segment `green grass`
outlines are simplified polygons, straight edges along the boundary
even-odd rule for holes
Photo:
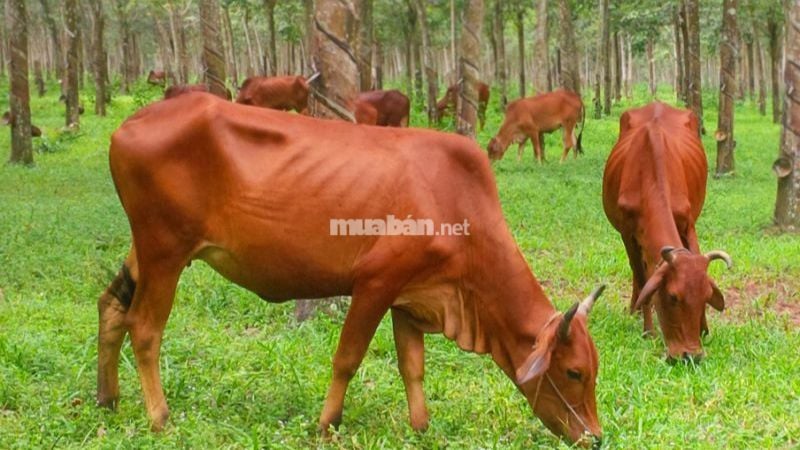
[[[440,336],[426,336],[426,392],[432,417],[430,429],[424,435],[411,432],[388,319],[383,322],[347,395],[344,424],[331,443],[317,439],[314,428],[330,378],[330,363],[344,314],[321,315],[299,326],[292,319],[292,304],[272,305],[229,283],[200,262],[184,272],[162,349],[162,375],[172,416],[166,433],[150,434],[131,349],[125,344],[120,372],[122,399],[116,414],[94,407],[96,351],[96,299],[120,264],[129,243],[127,221],[118,202],[107,168],[108,137],[121,121],[158,92],[141,86],[134,96],[115,98],[107,118],[95,118],[89,92],[83,98],[86,108],[78,137],[62,136],[63,110],[52,85],[48,97],[33,99],[34,122],[45,130],[34,168],[0,166],[0,448],[266,447],[271,448],[550,448],[562,445],[539,423],[513,385],[487,358],[465,353]],[[779,129],[746,101],[736,109],[737,175],[719,180],[709,179],[707,202],[697,227],[703,249],[725,248],[736,261],[731,272],[716,264],[711,272],[730,299],[738,298],[723,315],[710,310],[711,335],[704,341],[709,358],[697,367],[666,365],[662,340],[641,340],[639,319],[626,314],[630,275],[622,244],[602,212],[600,193],[603,164],[617,136],[618,118],[623,110],[648,101],[641,88],[632,100],[616,105],[610,118],[588,121],[584,135],[585,157],[558,164],[560,132],[547,137],[547,164],[535,165],[530,146],[522,163],[516,162],[513,148],[495,167],[503,208],[517,240],[547,292],[562,309],[600,283],[610,286],[592,314],[590,327],[601,356],[597,402],[608,448],[787,448],[800,446],[800,365],[797,358],[800,336],[794,323],[773,312],[775,302],[799,303],[800,236],[777,234],[770,228],[776,185],[769,166],[777,153]],[[493,103],[480,142],[483,147],[503,119]],[[708,130],[716,127],[714,98],[706,98]],[[8,159],[9,132],[0,133],[1,160]],[[411,123],[423,126],[425,114],[417,108]],[[704,140],[711,162],[715,155],[713,141]]]

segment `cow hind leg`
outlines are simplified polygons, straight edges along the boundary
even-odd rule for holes
[[[527,137],[523,137],[520,141],[518,145],[517,154],[517,161],[521,163],[522,159],[527,141],[528,139]]]
[[[534,153],[535,157],[539,164],[542,164],[544,160],[543,143],[542,134],[537,132],[532,135],[531,139],[534,145]]]
[[[161,383],[159,365],[160,347],[164,329],[171,310],[178,280],[185,263],[162,262],[156,264],[140,265],[140,277],[131,307],[126,316],[126,323],[130,333],[132,345],[152,431],[159,431],[163,429],[169,416],[169,412]]]
[[[562,164],[565,161],[569,153],[569,150],[575,146],[575,140],[573,132],[574,130],[574,125],[566,124],[563,129],[563,151],[561,159]],[[577,158],[577,153],[575,153],[575,157]]]
[[[388,310],[394,300],[394,293],[387,293],[385,283],[367,283],[354,288],[351,304],[345,319],[336,352],[333,359],[333,376],[319,421],[319,431],[324,435],[328,434],[330,426],[338,427],[341,422],[344,400],[347,388],[350,381],[355,374],[365,355],[369,344],[382,318]]]
[[[407,397],[411,427],[417,431],[424,431],[428,425],[429,415],[427,410],[423,388],[424,368],[424,340],[423,333],[410,322],[408,313],[392,308],[392,320],[394,337],[398,360],[399,370],[404,383]]]

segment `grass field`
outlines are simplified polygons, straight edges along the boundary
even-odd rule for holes
[[[331,374],[330,364],[343,317],[342,310],[296,325],[290,304],[272,305],[229,283],[200,262],[184,271],[162,349],[162,377],[172,415],[166,433],[150,434],[131,349],[126,342],[120,373],[122,401],[116,413],[95,408],[97,298],[120,264],[129,243],[127,221],[117,199],[107,166],[108,137],[123,119],[159,92],[140,87],[133,96],[116,97],[107,118],[94,117],[90,92],[85,92],[81,131],[73,136],[60,134],[64,109],[51,85],[49,96],[33,99],[34,121],[47,135],[38,141],[35,168],[0,165],[0,448],[313,448],[548,448],[564,446],[541,425],[512,384],[488,358],[462,352],[441,336],[426,336],[426,391],[432,422],[424,435],[411,432],[388,319],[384,320],[347,395],[343,426],[331,442],[319,441],[314,430]],[[631,278],[622,243],[602,212],[600,192],[604,161],[617,137],[618,117],[624,109],[648,101],[641,91],[633,99],[616,105],[610,118],[588,121],[583,138],[586,154],[582,158],[558,164],[560,133],[548,137],[548,163],[535,165],[530,147],[522,163],[516,163],[513,147],[495,169],[504,211],[518,242],[547,293],[562,310],[601,282],[610,285],[591,316],[590,328],[599,350],[598,406],[607,448],[795,448],[800,446],[800,335],[795,317],[779,312],[800,306],[800,235],[779,235],[770,227],[777,182],[769,169],[777,151],[779,129],[747,102],[736,107],[737,176],[708,182],[707,201],[698,228],[702,249],[727,249],[736,263],[730,272],[717,263],[711,270],[731,306],[725,313],[709,312],[711,332],[704,342],[708,357],[699,367],[665,364],[663,341],[640,339],[641,321],[626,313]],[[479,140],[482,147],[499,127],[502,117],[493,103]],[[715,98],[706,98],[706,124],[710,131],[716,127]],[[0,160],[8,159],[9,132],[0,133]],[[708,136],[704,139],[712,168],[716,148]],[[411,124],[424,126],[423,112],[418,107]]]

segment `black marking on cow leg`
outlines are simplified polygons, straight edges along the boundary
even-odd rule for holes
[[[129,310],[136,287],[136,283],[131,274],[127,266],[123,263],[120,271],[114,279],[108,289],[111,294],[118,300],[125,310]]]

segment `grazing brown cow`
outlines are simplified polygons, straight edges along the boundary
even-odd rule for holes
[[[197,84],[191,84],[187,85],[183,84],[179,84],[173,85],[166,89],[164,93],[164,99],[168,99],[173,98],[180,95],[191,92],[209,92],[209,89],[207,85],[203,83],[199,83]],[[226,89],[226,100],[231,100],[232,96],[230,90]]]
[[[166,72],[159,70],[150,70],[147,79],[147,83],[154,85],[164,86],[166,83]]]
[[[540,163],[544,161],[544,135],[563,127],[563,142],[564,148],[561,159],[563,163],[572,147],[576,158],[582,150],[581,141],[583,128],[575,139],[574,129],[577,123],[584,120],[584,108],[581,98],[573,92],[560,89],[555,91],[517,100],[508,104],[505,114],[504,121],[497,135],[489,141],[488,153],[491,160],[501,160],[509,145],[514,142],[519,143],[517,160],[521,160],[526,142],[529,138],[533,142],[534,150],[534,155]]]
[[[11,115],[11,111],[6,111],[2,116],[2,120],[5,125],[14,126],[15,121],[15,117]],[[31,123],[31,137],[41,137],[42,133],[41,129]]]
[[[404,127],[408,126],[410,110],[410,102],[407,96],[397,90],[377,90],[360,93],[355,102],[355,117],[356,123],[392,127]]]
[[[288,76],[266,77],[254,76],[246,79],[242,85],[236,100],[237,103],[287,111],[293,110],[299,113],[305,113],[307,107],[309,92],[309,88],[304,76]]]
[[[443,98],[436,103],[436,119],[437,123],[441,121],[443,117],[454,113],[456,108],[459,91],[459,85],[455,84],[448,87],[448,88]],[[478,116],[481,131],[485,123],[485,115],[490,95],[490,90],[488,84],[479,81],[478,86]]]
[[[697,361],[703,356],[700,334],[708,331],[705,313],[707,303],[721,312],[724,307],[723,295],[707,273],[709,262],[722,258],[730,268],[731,257],[719,250],[701,254],[695,224],[702,210],[706,190],[707,168],[706,155],[698,136],[698,120],[693,113],[656,102],[644,107],[625,112],[620,119],[620,136],[607,161],[603,183],[603,201],[606,214],[612,224],[621,234],[633,273],[633,289],[630,306],[632,312],[641,308],[644,318],[644,332],[652,334],[652,299],[667,346],[670,361],[682,359]]]
[[[224,276],[273,302],[340,295],[353,295],[333,362],[333,378],[318,425],[323,432],[340,423],[346,389],[360,364],[381,318],[391,309],[400,372],[406,388],[412,428],[425,429],[429,420],[423,393],[423,333],[442,333],[464,350],[489,354],[506,375],[515,381],[535,413],[551,431],[571,441],[599,440],[601,429],[596,412],[595,385],[599,359],[587,327],[588,314],[599,290],[562,315],[555,309],[530,270],[503,217],[492,171],[473,141],[460,136],[427,130],[369,127],[232,104],[203,93],[190,93],[168,101],[152,103],[131,117],[113,134],[110,151],[111,173],[132,230],[134,246],[121,271],[99,301],[98,404],[113,407],[119,399],[118,368],[120,345],[129,331],[152,428],[160,430],[169,415],[158,372],[161,339],[181,272],[193,259],[202,259]],[[433,232],[443,224],[462,224],[461,235]],[[402,233],[398,231],[395,217],[421,219],[403,221]]]

